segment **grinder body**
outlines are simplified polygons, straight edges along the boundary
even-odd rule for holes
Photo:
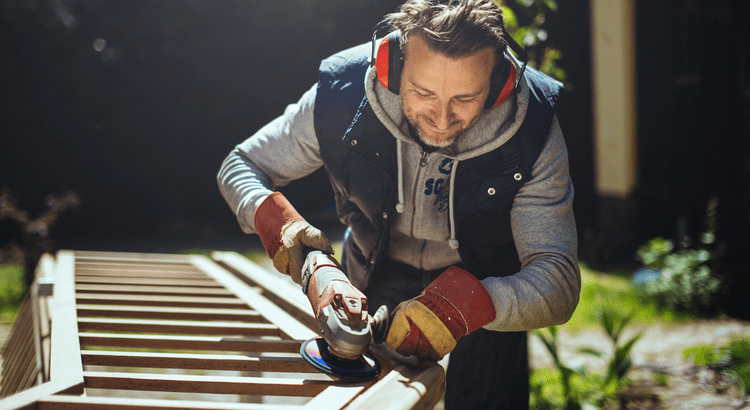
[[[317,321],[324,338],[328,343],[332,354],[342,358],[355,359],[366,351],[372,338],[366,296],[351,286],[349,281],[338,262],[330,255],[317,250],[308,252],[302,271],[302,282],[303,290],[310,301]]]
[[[387,332],[389,321],[388,309],[383,305],[374,316],[369,316],[366,296],[352,285],[338,262],[330,255],[317,250],[307,250],[302,272],[302,288],[311,303],[323,339],[313,343],[316,339],[306,342],[302,349],[303,357],[324,372],[338,377],[351,378],[354,374],[374,377],[379,373],[379,366],[374,359],[365,355],[373,338],[377,344],[383,341]]]

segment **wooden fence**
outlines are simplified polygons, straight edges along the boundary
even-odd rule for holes
[[[211,256],[59,251],[55,257],[46,254],[37,273],[38,281],[54,280],[54,295],[32,291],[5,346],[0,409],[249,409],[431,409],[444,393],[444,369],[436,363],[414,363],[405,366],[380,356],[384,370],[379,380],[363,383],[342,382],[319,373],[299,356],[300,343],[317,335],[309,304],[296,285],[263,269],[236,253],[218,252]]]

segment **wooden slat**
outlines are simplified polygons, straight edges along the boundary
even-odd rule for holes
[[[200,256],[195,256],[192,262],[200,269],[210,275],[218,282],[227,288],[233,290],[237,296],[258,312],[278,326],[281,330],[288,338],[302,340],[317,337],[318,334],[302,324],[293,317],[276,305],[264,297],[258,290],[251,288],[227,271],[206,257]]]
[[[314,397],[335,382],[328,380],[277,378],[201,376],[191,375],[99,372],[84,372],[86,388],[157,391],[192,393],[293,396],[300,397]]]
[[[76,394],[83,394],[83,372],[80,354],[80,347],[77,326],[77,317],[74,288],[74,268],[75,258],[73,253],[69,251],[58,251],[56,261],[54,295],[52,306],[52,325],[51,332],[52,342],[51,347],[50,378],[53,383],[75,386],[70,390]]]
[[[296,340],[278,340],[230,337],[202,336],[172,336],[120,334],[89,333],[80,333],[80,346],[92,347],[142,348],[147,349],[160,349],[188,351],[200,351],[251,352],[299,353],[302,341]]]
[[[4,397],[33,386],[35,383],[31,382],[25,377],[30,370],[39,371],[38,364],[35,358],[35,351],[32,304],[32,298],[28,295],[22,302],[18,316],[11,329],[10,336],[3,348],[2,354],[3,358],[1,375],[0,397]]]
[[[300,410],[299,406],[291,405],[220,402],[221,403],[183,400],[148,399],[130,398],[102,397],[49,396],[39,401],[38,410],[141,410],[145,409],[166,410]]]
[[[134,367],[168,369],[184,369],[226,371],[277,372],[310,373],[318,373],[316,369],[299,356],[270,356],[266,355],[257,357],[237,355],[197,354],[175,353],[128,352],[91,351],[83,350],[82,353],[83,365],[89,365],[121,367]]]
[[[42,384],[0,400],[0,409],[36,409],[36,403],[43,398],[56,394],[62,393],[79,394],[76,392],[82,389],[81,383],[76,382],[71,384],[67,384],[58,382],[50,382]]]
[[[95,269],[91,268],[80,268],[76,267],[76,273],[77,277],[89,276],[100,277],[163,277],[181,279],[204,279],[208,278],[205,274],[191,270],[187,271],[160,270],[153,268],[146,270],[128,270],[120,268],[105,268],[103,267]]]
[[[77,261],[84,263],[89,263],[97,261],[104,261],[107,263],[119,262],[132,263],[145,263],[174,264],[190,264],[190,255],[150,253],[124,252],[81,251],[75,251]]]
[[[308,299],[301,290],[301,287],[267,271],[253,262],[234,252],[212,252],[211,257],[226,269],[232,272],[245,283],[254,287],[259,287],[262,295],[283,309],[297,320],[312,330],[318,332],[318,326]]]
[[[432,363],[423,368],[408,368],[401,366],[388,374],[376,384],[355,399],[345,410],[365,409],[372,410],[413,409],[432,409],[441,399],[445,391],[445,370],[438,363]]]
[[[263,317],[256,311],[245,309],[182,308],[168,307],[117,306],[89,305],[78,305],[77,311],[79,317],[104,317],[165,319],[201,320],[210,321],[236,321],[250,323],[263,321]]]
[[[78,284],[74,287],[78,293],[87,292],[119,294],[144,295],[172,295],[193,296],[198,297],[202,296],[215,297],[236,297],[233,293],[227,289],[219,288],[178,287],[174,286],[137,286],[90,284]]]
[[[147,306],[182,307],[235,309],[237,308],[250,309],[242,300],[234,298],[202,297],[180,296],[175,296],[163,295],[159,296],[139,295],[117,295],[102,293],[97,294],[93,293],[79,293],[76,295],[77,303],[82,304],[94,305]]]
[[[221,285],[210,279],[206,280],[192,279],[162,278],[138,277],[109,277],[87,276],[76,276],[76,284],[100,284],[138,286],[178,286],[189,287],[212,288],[221,288]]]
[[[98,331],[173,334],[212,335],[239,336],[250,336],[254,337],[269,336],[280,336],[281,334],[277,326],[272,324],[260,323],[207,322],[201,321],[120,319],[106,318],[108,319],[79,318],[78,323],[79,331],[84,332]]]
[[[49,381],[51,335],[51,297],[45,296],[38,296],[38,314],[39,328],[41,367],[42,373],[42,381],[45,382]],[[55,258],[49,253],[42,255],[38,263],[35,274],[37,281],[46,283],[53,287],[54,280]]]
[[[373,382],[369,384],[339,385],[331,386],[316,396],[313,399],[303,406],[303,409],[317,410],[320,409],[342,409],[367,388],[372,385]]]

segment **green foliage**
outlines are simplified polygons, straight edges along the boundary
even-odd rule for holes
[[[607,366],[607,371],[603,381],[603,385],[607,386],[613,383],[616,390],[622,387],[626,375],[632,367],[632,360],[630,353],[633,347],[642,336],[640,333],[632,337],[623,343],[619,343],[624,329],[632,320],[632,315],[622,316],[603,310],[601,317],[601,322],[606,334],[610,339],[614,348],[612,356]],[[591,354],[598,357],[603,357],[605,353],[592,349],[583,349],[583,353]]]
[[[630,322],[633,315],[623,316],[604,310],[600,316],[600,323],[612,343],[613,349],[604,375],[589,372],[586,367],[572,368],[561,362],[558,351],[558,327],[548,327],[546,332],[538,330],[536,333],[552,357],[556,372],[552,373],[545,369],[538,369],[533,372],[531,378],[531,407],[542,409],[581,409],[583,404],[592,404],[600,407],[607,403],[615,401],[617,396],[628,380],[626,376],[632,366],[631,350],[641,337],[640,333],[621,343],[623,331]],[[606,352],[591,348],[582,348],[580,352],[600,358],[606,357]]]
[[[7,263],[5,264],[0,264],[0,313],[14,315],[25,295],[26,291],[26,287],[23,280],[24,274],[21,265],[13,263]]]
[[[660,237],[652,239],[638,249],[637,258],[648,268],[657,270],[660,274],[657,278],[640,285],[642,291],[662,305],[675,310],[701,316],[708,316],[717,314],[716,303],[716,296],[721,287],[721,280],[714,274],[716,262],[714,253],[711,248],[715,240],[715,209],[718,204],[718,200],[714,199],[708,203],[707,218],[707,229],[701,239],[701,245],[695,248],[685,248],[675,251],[675,247],[673,242]]]
[[[615,315],[623,316],[632,315],[632,321],[639,323],[649,323],[659,321],[667,323],[691,319],[692,316],[675,312],[667,308],[662,308],[654,300],[641,297],[638,289],[634,288],[629,279],[620,275],[599,273],[591,270],[585,266],[581,266],[581,275],[582,285],[579,304],[569,322],[565,325],[565,329],[575,332],[593,326],[598,326],[601,322],[601,312],[605,309]]]
[[[548,13],[556,12],[558,7],[555,0],[516,0],[514,6],[504,5],[502,0],[494,0],[502,8],[506,27],[514,40],[525,48],[529,59],[528,64],[546,74],[564,83],[566,88],[571,89],[572,85],[566,82],[566,72],[558,66],[558,62],[562,57],[562,51],[548,46],[548,33],[543,27]],[[529,22],[522,25],[521,20]]]
[[[723,346],[703,345],[689,348],[683,351],[684,357],[691,358],[696,365],[719,369],[732,372],[738,378],[738,382],[745,394],[750,393],[750,339],[734,339],[728,344]]]
[[[555,368],[558,370],[560,376],[561,396],[563,399],[563,409],[580,409],[577,398],[574,392],[571,388],[572,378],[577,372],[573,369],[563,364],[559,356],[558,349],[558,328],[554,326],[547,328],[549,335],[548,337],[543,331],[537,331],[536,333],[552,357]]]

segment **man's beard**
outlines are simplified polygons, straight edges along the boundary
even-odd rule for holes
[[[482,111],[474,118],[473,118],[468,126],[462,127],[460,121],[453,123],[458,125],[458,129],[447,138],[439,142],[426,139],[427,132],[426,134],[417,121],[421,118],[425,122],[427,122],[427,117],[418,115],[415,119],[412,111],[408,109],[402,104],[402,111],[409,124],[414,131],[412,137],[418,141],[423,147],[428,147],[434,149],[438,149],[448,147],[454,144],[463,133],[466,130],[475,124],[481,115]]]

